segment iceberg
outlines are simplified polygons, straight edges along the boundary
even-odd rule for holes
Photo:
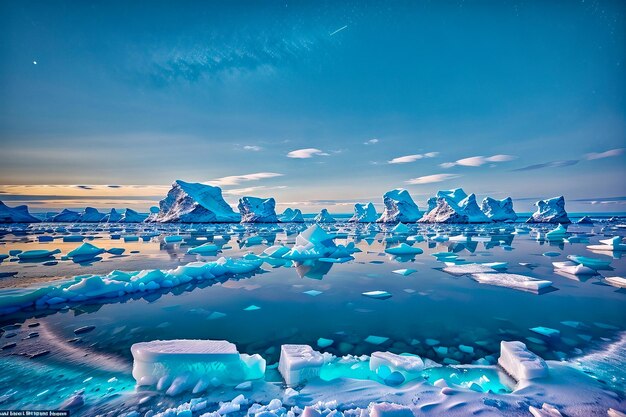
[[[262,199],[260,198],[244,196],[239,201],[238,208],[241,214],[241,223],[276,223],[278,219],[275,212],[275,202],[274,198]]]
[[[527,223],[556,223],[567,224],[571,222],[565,209],[565,198],[562,196],[544,200],[540,200],[535,203],[537,210],[527,221]]]
[[[22,205],[13,207],[9,207],[0,200],[0,223],[34,223],[42,221],[35,217],[30,214],[27,205]]]
[[[400,255],[398,256],[407,255],[414,255],[423,253],[422,249],[417,247],[413,247],[404,243],[402,243],[397,246],[385,249],[385,252],[392,255]]]
[[[419,219],[421,214],[417,206],[411,197],[408,191],[404,189],[395,189],[390,191],[389,191],[383,195],[384,210],[381,216],[375,221],[384,223],[395,222],[415,222]]]
[[[545,361],[540,357],[527,349],[524,343],[517,341],[502,341],[500,356],[497,363],[512,377],[517,381],[523,381],[547,377],[549,373],[548,367]]]
[[[115,208],[112,208],[110,212],[103,217],[102,222],[106,222],[111,223],[119,222],[123,215],[118,212],[117,212]]]
[[[586,224],[593,225],[594,222],[593,221],[590,217],[586,216],[584,216],[575,223],[580,224]]]
[[[320,223],[332,223],[337,221],[330,215],[330,214],[327,209],[323,208],[321,211],[315,218],[315,222]]]
[[[287,208],[278,218],[279,221],[285,223],[303,223],[304,219],[302,213],[300,209],[295,209]]]
[[[230,207],[223,198],[221,188],[199,183],[190,183],[180,180],[176,180],[173,184],[165,199],[159,201],[159,213],[149,219],[152,221],[163,223],[171,222],[192,223],[208,223],[212,222],[221,223],[235,223],[241,221],[241,216]]]
[[[51,220],[53,222],[76,222],[78,221],[80,217],[80,213],[66,209],[64,209],[58,214],[52,217]]]
[[[324,363],[323,355],[308,345],[284,344],[281,348],[278,370],[283,377],[287,385],[291,387],[299,385],[309,380],[319,377],[321,369]]]
[[[101,254],[105,252],[105,250],[89,243],[86,242],[81,245],[73,250],[69,252],[67,256],[77,262],[80,262],[92,259]]]
[[[157,390],[165,391],[167,395],[174,396],[186,391],[190,391],[194,394],[201,393],[211,386],[215,387],[223,385],[234,386],[246,381],[264,378],[265,373],[266,361],[259,355],[240,354],[234,344],[223,340],[158,340],[154,341],[136,343],[131,346],[131,352],[134,360],[132,374],[139,386],[156,386]]]
[[[456,189],[438,191],[436,198],[436,203],[435,207],[426,213],[418,222],[425,223],[488,223],[493,221],[482,212],[478,205],[474,194],[467,195],[460,187]],[[429,200],[429,207],[433,203]]]
[[[518,274],[504,273],[475,273],[471,275],[473,279],[480,283],[510,288],[525,291],[535,292],[536,293],[543,289],[550,287],[553,282],[546,280],[542,280]]]
[[[82,213],[81,213],[76,221],[80,222],[93,223],[97,223],[103,221],[105,214],[101,213],[96,209],[92,207],[86,207]]]
[[[620,251],[618,252],[626,251],[626,244],[622,243],[622,237],[618,236],[615,236],[612,238],[598,241],[602,244],[598,245],[590,245],[586,247],[591,250],[602,251]]]
[[[605,280],[607,282],[611,285],[615,287],[622,288],[626,289],[626,278],[622,277],[615,276],[613,277],[606,277]]]
[[[193,248],[189,248],[187,251],[188,254],[195,254],[203,256],[212,255],[216,255],[220,248],[216,245],[208,242]]]
[[[21,252],[16,255],[19,260],[38,260],[50,258],[57,254],[61,252],[58,248],[54,250],[33,250]]]
[[[356,203],[354,207],[354,214],[349,220],[349,222],[370,223],[376,221],[378,217],[374,205],[370,202],[371,203],[364,204]]]
[[[145,222],[148,216],[144,214],[139,213],[136,211],[129,208],[126,208],[124,212],[119,221],[121,223],[140,223]]]
[[[487,197],[482,200],[481,207],[482,212],[490,219],[496,222],[515,221],[518,217],[513,208],[513,202],[510,196],[501,200],[497,200],[490,197]]]
[[[318,259],[323,260],[328,262],[345,261],[353,259],[350,255],[356,251],[353,241],[346,246],[342,245],[336,245],[333,240],[334,236],[329,234],[316,224],[314,224],[298,235],[295,244],[291,249],[284,253],[283,250],[269,248],[265,251],[271,251],[270,257],[276,258],[278,252],[281,254],[280,258],[299,262]]]

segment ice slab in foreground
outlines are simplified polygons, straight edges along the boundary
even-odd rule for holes
[[[518,274],[504,273],[475,273],[471,275],[473,279],[480,283],[510,288],[518,290],[534,292],[536,293],[543,289],[552,286],[552,282],[547,280],[542,280]]]
[[[221,188],[199,183],[190,183],[180,180],[176,180],[165,198],[158,203],[160,208],[158,213],[150,216],[147,221],[162,222],[200,223],[213,222],[239,222],[241,218],[240,214],[234,212],[232,208],[226,203],[222,196]]]
[[[279,222],[275,212],[275,207],[276,203],[274,198],[263,199],[255,197],[243,196],[239,201],[238,208],[242,216],[241,221],[243,223],[274,223]]]
[[[324,363],[324,359],[322,353],[315,351],[310,345],[304,345],[286,344],[281,346],[281,352],[278,369],[288,386],[296,386],[311,379],[319,377],[321,368]]]
[[[234,344],[221,340],[158,340],[132,344],[131,351],[134,359],[132,375],[140,386],[153,386],[169,395],[176,395],[185,391],[191,391],[195,394],[205,391],[210,387],[217,387],[223,385],[235,386],[244,381],[263,378],[265,374],[266,361],[258,354],[252,355],[240,354]]]
[[[404,189],[395,189],[390,191],[389,191],[383,195],[383,201],[385,208],[377,222],[415,222],[419,219],[421,214],[417,206],[411,197],[408,191]]]
[[[560,196],[544,200],[540,200],[535,203],[537,210],[527,221],[527,223],[556,223],[567,224],[571,222],[565,209],[565,200],[563,196]]]
[[[373,204],[370,202],[366,204],[362,204],[358,203],[354,205],[354,215],[349,220],[349,222],[370,223],[376,221],[378,216],[375,208]]]
[[[13,207],[9,207],[0,200],[0,223],[33,223],[40,222],[40,220],[30,214],[27,205],[22,205]]]
[[[549,372],[546,362],[540,357],[527,349],[526,345],[519,341],[502,341],[500,356],[497,363],[511,376],[517,381],[523,381],[547,377]]]
[[[502,200],[498,200],[490,197],[487,197],[482,200],[481,207],[482,212],[490,219],[497,222],[515,221],[518,217],[513,208],[513,202],[510,196]]]

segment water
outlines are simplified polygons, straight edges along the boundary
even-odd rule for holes
[[[536,232],[551,230],[553,226],[495,225],[459,226],[434,226],[410,225],[412,233],[431,237],[434,233],[478,235],[478,242],[425,242],[414,244],[425,252],[410,259],[397,259],[384,254],[385,247],[396,245],[403,237],[391,236],[384,225],[371,233],[365,225],[338,224],[340,236],[335,243],[354,241],[360,250],[353,261],[344,264],[314,263],[297,267],[272,267],[264,263],[262,271],[251,276],[193,285],[189,284],[153,294],[72,306],[61,310],[29,311],[0,316],[0,326],[22,322],[21,329],[4,331],[0,345],[15,342],[17,347],[0,351],[0,362],[5,370],[0,381],[0,408],[37,404],[58,405],[71,391],[98,386],[90,395],[109,402],[112,395],[127,394],[132,390],[130,345],[140,341],[181,338],[202,339],[226,339],[236,344],[240,352],[261,354],[270,365],[278,360],[281,343],[303,343],[336,355],[363,355],[378,350],[412,353],[449,365],[470,364],[481,358],[492,364],[498,356],[500,340],[521,340],[545,359],[572,359],[616,339],[626,328],[625,291],[604,284],[601,276],[625,276],[626,264],[618,253],[591,253],[585,246],[626,231],[611,222],[595,226],[569,226],[570,233],[581,237],[581,243],[543,242],[536,240]],[[213,260],[220,256],[240,257],[248,252],[260,253],[271,244],[292,244],[302,225],[271,225],[247,226],[244,232],[232,232],[230,225],[192,226],[168,225],[134,225],[125,230],[105,225],[84,225],[70,233],[87,235],[97,247],[126,247],[124,256],[102,255],[98,261],[78,265],[57,255],[55,264],[13,262],[6,260],[0,264],[0,286],[7,292],[27,286],[36,286],[82,274],[105,274],[112,270],[167,269],[196,260]],[[553,287],[542,295],[476,283],[468,276],[454,276],[440,270],[444,265],[430,254],[449,250],[470,262],[508,262],[508,272],[553,281]],[[0,251],[61,248],[63,255],[79,243],[37,242],[38,234],[62,235],[53,231],[60,226],[44,224],[25,229],[3,230]],[[580,278],[555,274],[551,262],[567,260],[567,255],[581,255],[610,260],[612,269],[594,277]],[[199,257],[185,254],[188,248],[213,240],[216,235],[230,237],[219,256]],[[529,330],[541,326],[560,330],[560,337],[548,338]],[[363,291],[386,290],[392,297],[384,300],[362,296]],[[130,242],[111,238],[112,234],[147,236],[146,241]],[[266,244],[247,247],[241,242],[256,234],[264,237]],[[165,244],[163,238],[172,235],[183,235],[183,243]],[[78,337],[72,332],[79,327],[93,325],[96,329]],[[49,349],[49,353],[30,360],[19,353],[34,353]],[[489,375],[496,390],[506,386],[497,375]],[[364,341],[369,335],[386,339],[380,346]],[[405,267],[418,271],[407,276],[391,272]],[[318,338],[332,339],[331,346],[317,347]],[[453,374],[448,367],[435,371],[445,378]],[[63,391],[53,389],[41,394],[49,385],[66,387]],[[31,332],[40,332],[39,337],[21,340]],[[515,234],[515,227],[526,228],[530,233]],[[460,345],[470,346],[474,352],[462,352]],[[40,371],[34,373],[28,366],[35,363]],[[575,329],[569,322],[579,322],[583,325]],[[558,256],[543,256],[548,252],[556,252]],[[113,383],[105,382],[113,376],[118,380]]]

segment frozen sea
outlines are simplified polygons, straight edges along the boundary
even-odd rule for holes
[[[336,244],[354,242],[360,251],[347,263],[309,262],[302,265],[264,265],[257,273],[185,285],[152,293],[72,304],[49,310],[28,309],[0,316],[0,409],[32,408],[37,409],[57,408],[76,392],[84,391],[86,403],[76,415],[90,415],[113,410],[120,415],[129,410],[162,409],[177,401],[159,393],[135,388],[130,350],[132,343],[161,339],[224,339],[236,344],[241,353],[260,354],[268,361],[267,381],[282,381],[275,368],[282,343],[308,344],[320,351],[338,355],[368,355],[377,350],[414,354],[447,365],[434,376],[425,373],[425,378],[455,378],[450,367],[482,361],[495,363],[502,340],[520,340],[545,359],[575,362],[621,338],[626,330],[626,291],[607,284],[604,277],[626,277],[626,263],[620,252],[592,252],[586,247],[609,237],[626,235],[625,224],[605,219],[592,225],[569,225],[567,240],[549,241],[538,238],[555,225],[498,224],[482,225],[407,225],[411,232],[400,235],[389,232],[393,226],[342,223],[320,224],[336,236]],[[229,224],[175,225],[44,224],[0,226],[0,254],[39,249],[61,249],[53,258],[24,262],[11,255],[0,263],[0,298],[29,288],[50,285],[82,274],[106,274],[114,270],[169,269],[195,261],[212,261],[222,256],[238,258],[248,253],[259,254],[273,244],[293,245],[297,235],[307,224],[263,224],[242,226]],[[508,272],[551,281],[552,286],[537,293],[479,283],[466,274],[451,274],[442,270],[446,265],[431,254],[454,252],[456,264],[506,262]],[[612,366],[587,364],[580,369],[599,379],[609,389],[623,396],[626,388],[625,357],[608,358]],[[597,275],[577,276],[555,272],[552,262],[567,261],[568,255],[581,255],[611,262],[609,269],[599,270]],[[76,263],[63,256],[81,243],[61,241],[70,234],[102,248],[125,248],[123,255],[103,254],[88,262]],[[404,259],[386,254],[385,249],[406,241],[408,236],[422,236],[425,241],[412,244],[424,252]],[[222,249],[213,256],[189,255],[186,250],[213,241]],[[493,372],[493,390],[510,391],[511,381]],[[558,336],[547,336],[536,330],[543,327],[560,331]],[[362,293],[384,290],[386,297],[372,298]],[[52,242],[39,242],[40,236],[52,236]],[[393,272],[406,269],[416,270],[408,275]],[[485,372],[460,378],[479,378]]]

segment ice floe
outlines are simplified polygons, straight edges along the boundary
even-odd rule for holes
[[[517,341],[501,341],[501,347],[500,356],[497,363],[511,376],[517,381],[522,381],[548,377],[549,372],[547,364],[543,359],[527,349],[524,343]]]
[[[285,223],[303,223],[304,219],[303,215],[300,209],[295,209],[287,208],[278,218],[279,221]]]
[[[308,345],[285,344],[281,346],[281,351],[278,369],[288,386],[296,386],[313,378],[319,377],[321,368],[324,363],[324,358],[322,354],[314,350]]]
[[[552,282],[547,280],[543,280],[530,277],[523,275],[507,273],[474,273],[470,276],[479,283],[511,288],[519,290],[534,292],[537,293],[552,286]]]

